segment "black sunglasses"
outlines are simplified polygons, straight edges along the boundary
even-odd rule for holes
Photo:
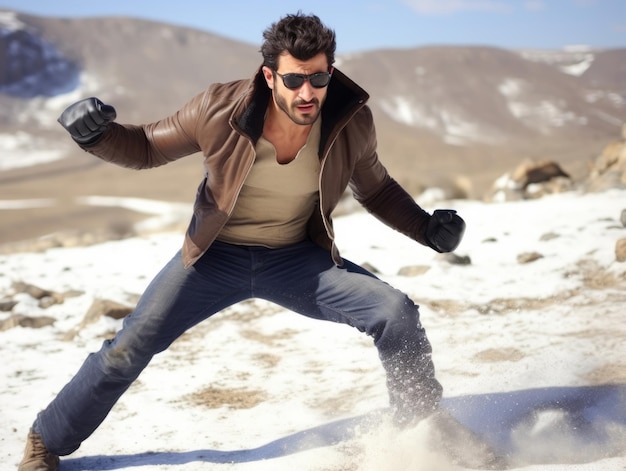
[[[331,77],[331,73],[327,72],[320,72],[308,75],[304,74],[293,73],[281,74],[276,71],[272,71],[281,78],[285,87],[292,90],[300,88],[307,79],[313,88],[324,88],[329,84]]]

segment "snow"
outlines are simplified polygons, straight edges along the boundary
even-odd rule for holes
[[[159,230],[159,228],[168,227],[179,223],[184,220],[188,220],[191,216],[190,204],[184,203],[173,203],[142,198],[116,197],[102,196],[77,197],[77,202],[81,204],[92,206],[118,207],[146,214],[150,214],[154,216],[135,224],[135,230],[140,233]]]
[[[615,190],[594,194],[571,192],[533,200],[492,204],[458,199],[438,204],[456,209],[469,225],[457,255],[471,257],[470,265],[458,265],[384,226],[369,215],[361,212],[335,219],[338,243],[344,257],[376,267],[381,278],[410,295],[420,305],[421,317],[433,345],[438,377],[444,386],[444,407],[512,459],[514,469],[560,471],[623,470],[626,466],[626,382],[624,305],[626,301],[626,264],[615,261],[615,242],[626,235],[619,216],[626,207],[626,190]],[[425,425],[401,432],[375,420],[387,405],[384,374],[370,340],[352,328],[304,318],[264,301],[253,300],[235,305],[193,329],[155,358],[92,437],[75,453],[62,460],[61,471],[98,470],[194,471],[199,470],[274,471],[293,470],[424,471],[460,469],[428,447],[429,428]],[[55,325],[39,328],[16,327],[1,332],[0,397],[0,449],[5,465],[14,470],[20,460],[26,434],[35,416],[73,375],[85,357],[120,326],[120,321],[106,318],[81,326],[85,313],[95,299],[108,299],[130,305],[182,243],[182,234],[166,232],[84,247],[50,249],[41,253],[20,253],[0,256],[0,297],[18,301],[12,315],[54,317]],[[22,281],[65,295],[65,302],[45,308],[27,294],[14,294],[13,283]],[[162,205],[143,206],[141,201],[94,200],[90,203],[130,205],[137,210],[168,212]],[[423,266],[428,269],[420,276],[400,275],[401,267]],[[531,263],[518,263],[518,254],[536,252],[542,256]],[[0,311],[0,322],[11,314]],[[78,334],[67,341],[68,331]]]
[[[526,125],[537,129],[544,134],[549,134],[552,128],[562,127],[569,123],[574,123],[580,125],[586,125],[588,120],[584,117],[578,116],[572,112],[566,110],[566,103],[561,100],[556,101],[544,100],[536,100],[533,102],[524,99],[524,95],[528,93],[532,87],[523,80],[514,78],[506,78],[497,88],[500,94],[507,99],[507,107],[512,116],[520,120]]]
[[[565,66],[561,66],[561,70],[565,73],[573,76],[580,77],[589,69],[593,62],[595,58],[594,54],[585,54],[584,58],[580,62],[573,64]]]
[[[79,79],[79,86],[70,91],[58,94],[52,97],[42,96],[36,96],[24,101],[20,105],[13,116],[22,129],[38,129],[33,133],[23,130],[10,133],[0,133],[0,172],[39,165],[56,161],[66,158],[72,141],[65,138],[60,145],[57,139],[46,138],[41,135],[42,130],[60,131],[62,129],[57,120],[61,114],[68,106],[84,97],[96,94],[101,88],[101,83],[94,77],[89,74],[82,72]],[[122,87],[116,87],[115,92],[121,95],[125,92]]]
[[[379,105],[384,113],[394,121],[411,127],[427,129],[438,133],[448,145],[462,145],[472,142],[496,143],[500,139],[492,132],[483,132],[476,123],[463,117],[461,111],[457,109],[449,109],[439,106],[435,109],[421,103],[416,103],[409,98],[397,94],[386,99],[377,100]]]
[[[42,144],[45,140],[34,137],[30,134],[23,131],[19,131],[14,133],[0,133],[0,171],[33,166],[58,160],[64,157],[64,153],[62,150],[48,149]]]
[[[529,50],[520,52],[521,57],[530,61],[543,63],[555,66],[564,73],[570,75],[579,77],[583,75],[589,68],[595,60],[595,53],[594,49],[584,45],[567,46],[561,50]]]
[[[523,58],[531,61],[540,62],[555,66],[564,73],[570,75],[578,77],[582,76],[591,66],[595,59],[595,53],[592,47],[584,45],[573,45],[564,47],[562,50],[554,51],[545,50],[537,51],[523,51],[521,54]]]
[[[0,210],[18,210],[32,208],[40,208],[53,206],[55,203],[55,199],[45,198],[36,198],[38,199],[6,200],[0,200]]]
[[[565,111],[565,103],[561,102],[553,102],[549,100],[540,100],[539,102],[531,104],[524,102],[511,100],[506,104],[511,114],[528,126],[535,128],[543,134],[550,134],[553,128],[563,127],[566,123],[574,123],[580,125],[587,125],[587,118],[577,115],[570,111]]]
[[[0,11],[0,33],[3,33],[3,36],[8,34],[14,31],[18,31],[25,28],[25,24],[18,19],[16,12],[6,11]],[[2,30],[6,30],[5,34]]]
[[[526,87],[526,84],[524,80],[513,78],[505,78],[502,82],[497,88],[502,95],[506,97],[510,97],[514,98],[520,96],[522,92]]]

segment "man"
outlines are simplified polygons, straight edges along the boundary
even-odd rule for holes
[[[371,336],[385,369],[394,421],[403,428],[435,413],[443,391],[435,377],[430,345],[419,320],[418,307],[406,296],[357,265],[341,258],[335,245],[331,214],[348,184],[363,207],[390,226],[440,253],[454,250],[461,240],[466,224],[453,210],[440,210],[429,216],[389,175],[377,156],[374,126],[366,92],[334,67],[335,33],[323,25],[315,15],[288,15],[264,31],[263,64],[252,79],[212,85],[168,118],[142,126],[116,124],[116,110],[93,97],[68,107],[58,120],[83,149],[108,162],[137,169],[159,166],[199,151],[204,155],[205,174],[197,192],[193,215],[182,248],[155,278],[114,339],[105,341],[100,351],[89,355],[80,370],[33,423],[20,471],[57,470],[60,456],[70,454],[99,426],[115,403],[159,351],[163,351],[186,330],[232,304],[253,297],[264,298],[305,316],[347,324]]]

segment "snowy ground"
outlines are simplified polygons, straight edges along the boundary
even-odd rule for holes
[[[441,205],[456,208],[469,225],[457,254],[472,259],[469,265],[457,265],[390,230],[363,212],[335,220],[342,256],[375,267],[383,279],[406,292],[420,304],[422,319],[433,345],[438,376],[445,388],[444,406],[468,426],[485,436],[500,452],[508,454],[516,470],[626,470],[626,263],[615,262],[615,241],[626,236],[619,214],[626,208],[626,191],[615,190],[599,194],[568,193],[531,201],[488,204],[472,201],[456,201]],[[400,433],[385,424],[367,428],[367,418],[386,408],[387,399],[383,372],[370,339],[348,327],[306,319],[265,302],[251,301],[233,307],[188,332],[166,352],[156,357],[96,432],[76,453],[62,460],[61,471],[95,470],[414,471],[460,469],[426,447],[428,431],[424,426]],[[11,312],[0,312],[0,322],[17,315],[54,317],[54,325],[42,328],[16,327],[0,332],[0,431],[0,452],[5,469],[14,469],[20,459],[27,430],[37,412],[47,404],[76,371],[86,356],[119,327],[119,322],[105,317],[90,324],[82,321],[94,299],[107,299],[132,305],[156,272],[180,246],[183,235],[167,233],[91,246],[0,256],[0,299],[18,301]],[[25,282],[63,295],[63,302],[42,309],[31,295],[14,293],[14,282]],[[520,264],[517,256],[533,253],[541,256],[534,261]],[[424,268],[423,274],[398,274],[402,267]]]

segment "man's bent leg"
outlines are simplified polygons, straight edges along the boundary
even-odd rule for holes
[[[115,403],[147,365],[155,354],[164,350],[187,329],[242,297],[240,282],[244,277],[239,273],[216,273],[212,265],[219,263],[219,255],[211,256],[210,263],[200,260],[193,268],[185,269],[179,253],[168,263],[152,282],[133,311],[124,321],[123,327],[113,340],[105,340],[99,352],[90,354],[76,375],[60,392],[47,408],[39,414],[33,426],[33,431],[40,434],[48,451],[58,455],[66,455],[75,451],[86,438],[92,434],[105,418]],[[233,261],[228,267],[238,265]]]
[[[301,244],[284,250],[284,261],[278,260],[282,251],[272,252],[271,257],[262,266],[266,268],[265,272],[261,269],[255,278],[257,295],[274,301],[294,311],[310,317],[348,324],[371,336],[377,349],[386,373],[390,400],[396,422],[400,425],[410,424],[433,413],[438,407],[442,394],[442,387],[435,377],[431,346],[420,322],[418,306],[405,294],[377,278],[362,268],[348,261],[341,267],[335,266],[327,251],[312,244]]]
[[[329,275],[325,288],[332,297],[334,290],[349,290],[345,300],[352,312],[348,314],[351,324],[372,336],[385,372],[391,407],[393,411],[395,422],[400,426],[408,425],[429,416],[437,409],[442,396],[442,387],[435,377],[435,370],[432,358],[432,348],[419,317],[419,308],[407,295],[385,283],[359,267],[346,260],[344,267],[338,270],[347,285],[353,285],[352,289],[343,287],[334,279],[336,274]],[[343,309],[340,303],[330,309]]]
[[[486,442],[438,406],[442,395],[442,387],[435,377],[431,346],[420,323],[418,307],[406,295],[390,286],[362,268],[348,261],[340,268],[334,265],[326,251],[303,244],[271,253],[271,257],[259,262],[255,283],[257,294],[310,317],[348,324],[372,336],[387,376],[387,384],[395,422],[400,427],[412,426],[426,417],[434,430],[435,444],[453,460],[469,467],[485,469],[505,469],[505,461],[498,457]]]

